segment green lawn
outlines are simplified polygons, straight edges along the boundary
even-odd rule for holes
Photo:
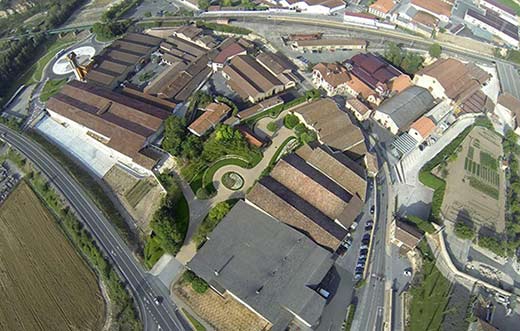
[[[155,236],[154,238],[150,238],[146,243],[144,249],[144,254],[145,266],[149,269],[151,269],[156,262],[160,259],[164,252],[159,241],[158,241]]]
[[[423,267],[422,274],[415,277],[423,277],[423,280],[411,288],[410,293],[412,297],[410,307],[410,330],[419,331],[440,331],[444,315],[445,310],[449,300],[451,289],[451,284],[440,272],[435,265],[435,260],[431,251],[426,241],[422,241],[419,246],[423,256]]]
[[[52,96],[59,92],[59,91],[62,87],[62,86],[66,84],[67,80],[65,77],[64,79],[56,80],[48,80],[45,84],[40,95],[40,99],[43,103],[44,102],[48,101]]]
[[[190,314],[184,309],[182,309],[183,312],[189,320],[191,324],[192,324],[196,331],[206,331],[206,328],[194,317]]]
[[[31,70],[35,70],[31,78],[32,82],[40,81],[42,79],[43,71],[46,65],[50,62],[57,52],[74,44],[77,41],[73,38],[69,37],[64,37],[66,38],[56,40],[55,42],[51,44],[46,46],[46,52],[36,63],[31,66]]]

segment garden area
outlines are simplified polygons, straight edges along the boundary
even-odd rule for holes
[[[180,188],[171,174],[161,174],[159,179],[166,190],[167,194],[162,201],[161,206],[155,213],[150,223],[152,232],[146,243],[144,250],[144,258],[146,267],[151,268],[160,258],[165,252],[174,255],[179,251],[185,239],[189,224],[189,209],[188,204]]]
[[[207,237],[214,229],[218,224],[229,212],[232,208],[238,201],[238,199],[233,199],[218,203],[211,209],[197,230],[196,234],[194,236],[194,240],[198,248],[206,241]]]

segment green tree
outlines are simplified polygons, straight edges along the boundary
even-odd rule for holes
[[[187,133],[186,126],[186,122],[184,118],[179,117],[172,115],[165,120],[164,138],[162,144],[162,146],[166,151],[175,156],[181,155],[182,149],[182,144],[186,137]]]
[[[223,219],[227,214],[230,211],[231,207],[229,203],[225,201],[217,204],[209,211],[208,217],[211,222],[216,223]]]
[[[459,222],[455,224],[454,233],[455,231],[456,236],[462,239],[470,240],[474,238],[475,234],[475,232],[473,228],[462,222]]]
[[[289,114],[284,117],[284,124],[287,128],[292,129],[296,127],[300,122],[299,118],[295,115],[293,114]]]
[[[231,0],[222,0],[221,5],[221,6],[228,7],[232,6],[232,4],[233,4]]]
[[[207,10],[210,5],[210,4],[209,0],[198,0],[198,7],[202,10]]]
[[[439,58],[442,52],[442,48],[441,47],[438,43],[433,43],[429,48],[429,54],[430,56],[435,58]]]
[[[191,160],[198,158],[201,154],[203,149],[203,145],[201,139],[198,137],[194,135],[190,134],[181,144],[181,156],[186,159]]]

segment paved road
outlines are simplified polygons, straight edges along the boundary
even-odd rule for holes
[[[151,275],[146,273],[133,257],[131,252],[119,236],[113,226],[82,189],[80,185],[53,159],[38,145],[27,138],[0,124],[0,134],[5,135],[3,139],[17,149],[36,165],[54,184],[68,200],[70,204],[78,214],[104,253],[108,256],[132,291],[137,302],[145,330],[182,330],[189,329],[181,319],[175,306],[170,300],[168,290],[164,287]],[[163,302],[158,305],[154,304],[154,298],[159,296],[163,297]]]

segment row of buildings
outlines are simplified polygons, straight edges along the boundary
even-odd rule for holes
[[[430,37],[434,32],[442,30],[457,35],[467,28],[474,36],[487,39],[491,36],[498,38],[499,42],[511,47],[519,48],[518,19],[516,12],[511,8],[496,0],[480,0],[456,3],[452,0],[412,0],[408,2],[389,0],[378,0],[369,6],[368,13],[373,16],[371,21],[369,16],[363,23],[369,25],[375,25],[376,18],[384,20]],[[347,22],[352,19],[347,12],[346,17]]]
[[[312,144],[303,146],[296,151],[282,157],[267,176],[261,178],[252,188],[243,200],[239,201],[218,225],[187,266],[191,270],[206,281],[212,289],[224,297],[236,300],[265,320],[273,330],[285,330],[290,324],[306,328],[318,326],[330,290],[327,279],[335,260],[334,254],[361,210],[366,199],[367,173],[375,175],[378,167],[366,166],[365,160],[370,158],[362,132],[338,106],[332,99],[326,98],[301,105],[291,111],[309,128],[317,133],[318,141]]]
[[[144,33],[128,33],[105,48],[94,58],[85,75],[69,83],[57,94],[49,100],[46,107],[50,116],[68,134],[54,135],[65,147],[69,147],[87,164],[101,164],[98,172],[102,177],[107,170],[109,163],[117,163],[143,174],[149,174],[163,154],[156,146],[162,134],[165,119],[189,100],[190,96],[204,85],[213,74],[220,71],[225,78],[229,87],[248,103],[269,104],[266,100],[281,92],[294,87],[300,80],[295,67],[286,57],[268,52],[259,52],[251,41],[241,38],[222,38],[194,25],[185,25],[180,27],[151,29]],[[194,135],[201,136],[230,116],[231,106],[216,102],[206,106],[202,115],[191,123],[189,129]],[[72,136],[78,136],[92,148],[80,150],[77,143],[72,143]],[[244,131],[254,144],[262,144],[259,140]],[[146,76],[152,72],[151,77],[142,82],[135,77]]]
[[[350,96],[346,105],[360,122],[372,118],[398,138],[396,144],[399,153],[404,154],[428,138],[449,115],[459,116],[471,113],[485,113],[494,110],[494,102],[481,90],[491,79],[491,74],[472,63],[465,63],[452,58],[438,60],[416,73],[412,79],[377,55],[368,53],[356,55],[342,63],[319,63],[313,69],[313,81],[316,87],[323,88],[328,95],[343,94]]]

